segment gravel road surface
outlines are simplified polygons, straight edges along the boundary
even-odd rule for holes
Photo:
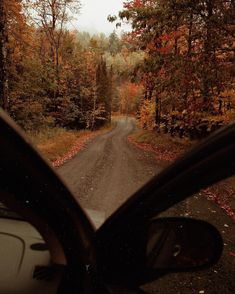
[[[92,209],[104,212],[107,218],[110,215],[129,197],[139,188],[163,168],[157,165],[153,155],[143,152],[130,144],[127,140],[128,135],[135,129],[134,119],[130,118],[117,119],[117,126],[110,132],[95,138],[88,145],[86,149],[81,152],[72,160],[68,162],[59,169],[59,173],[65,180],[78,200],[84,208]]]
[[[135,124],[134,119],[130,118],[117,119],[117,126],[111,131],[94,139],[74,158],[58,169],[59,173],[71,189],[79,202],[84,208],[102,212],[106,218],[110,215],[134,192],[145,183],[153,176],[161,171],[164,165],[156,161],[154,155],[138,149],[130,144],[127,139],[129,134],[133,132],[135,128]],[[214,267],[203,271],[190,273],[170,274],[158,280],[143,287],[143,290],[147,293],[152,293],[187,294],[191,293],[210,294],[220,294],[235,293],[235,228],[234,223],[230,217],[228,217],[222,209],[212,202],[208,201],[201,192],[165,212],[164,215],[171,216],[185,216],[196,217],[208,221],[217,227],[223,236],[224,242],[224,250],[223,255],[219,262]]]

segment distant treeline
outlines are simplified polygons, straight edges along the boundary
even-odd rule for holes
[[[0,7],[1,38],[2,58],[0,84],[5,93],[1,92],[1,105],[12,116],[14,120],[27,130],[37,130],[44,127],[51,126],[81,129],[83,128],[92,129],[99,127],[110,121],[112,101],[119,105],[116,88],[116,80],[121,81],[117,76],[125,76],[125,71],[114,63],[125,63],[128,46],[124,44],[114,32],[107,37],[103,34],[92,36],[86,32],[68,31],[66,25],[71,16],[70,11],[76,13],[80,8],[80,1],[73,1],[57,0],[52,2],[48,0],[36,1],[21,1],[15,0],[9,1],[3,0]]]

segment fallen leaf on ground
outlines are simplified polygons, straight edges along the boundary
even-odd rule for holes
[[[78,152],[82,150],[88,141],[89,141],[97,135],[98,134],[94,133],[82,137],[78,139],[74,145],[72,146],[70,150],[61,157],[60,157],[56,160],[52,162],[53,167],[57,168],[61,166],[66,162],[74,157]]]

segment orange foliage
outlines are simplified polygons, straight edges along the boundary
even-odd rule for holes
[[[142,85],[129,82],[126,82],[121,86],[119,90],[120,102],[120,111],[121,113],[130,114],[134,114],[136,111],[138,100],[139,99],[142,92]]]
[[[140,117],[139,119],[141,127],[145,129],[152,130],[154,129],[155,125],[155,107],[156,107],[154,102],[150,100],[144,100],[141,106],[140,111]]]

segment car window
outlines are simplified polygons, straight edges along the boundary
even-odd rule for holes
[[[232,208],[234,208],[234,177],[232,177],[209,187],[190,197],[159,215],[159,217],[186,217],[204,220],[215,226],[222,235],[224,246],[222,255],[218,263],[210,268],[203,271],[198,271],[194,273],[177,273],[162,277],[155,283],[150,283],[142,288],[149,293],[158,293],[159,289],[164,288],[167,293],[171,293],[173,294],[176,289],[180,289],[181,293],[186,293],[193,288],[198,293],[201,291],[205,291],[205,293],[213,293],[215,285],[218,293],[232,293],[234,282],[233,275],[235,267],[234,252],[235,233],[234,222],[234,214]],[[220,278],[226,276],[227,283],[222,283]]]

